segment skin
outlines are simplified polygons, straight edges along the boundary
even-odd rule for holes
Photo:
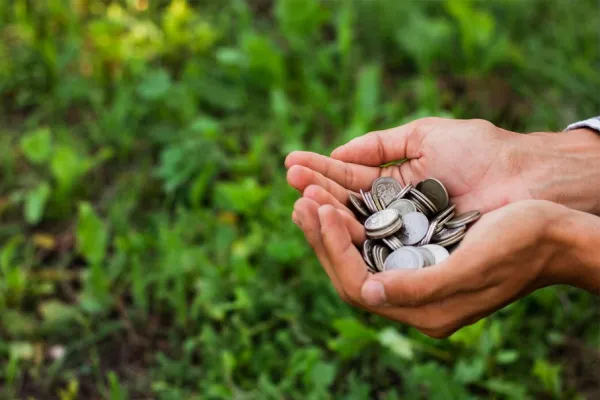
[[[302,193],[309,185],[316,184],[328,191],[343,205],[347,204],[347,191],[369,190],[373,181],[380,176],[392,176],[404,185],[409,182],[417,183],[428,177],[436,177],[445,184],[458,212],[476,209],[484,213],[519,200],[536,199],[553,201],[582,211],[600,214],[600,135],[586,129],[575,130],[567,133],[532,133],[525,135],[501,129],[484,120],[460,120],[437,118],[424,118],[396,128],[368,133],[334,150],[330,157],[308,152],[291,152],[286,159],[288,183]],[[409,159],[400,165],[384,168],[379,166],[402,159]]]
[[[598,212],[596,187],[590,181],[600,165],[600,139],[586,129],[567,134],[539,134],[521,135],[500,129],[485,121],[467,121],[427,118],[391,130],[369,133],[335,150],[330,157],[304,152],[293,152],[286,160],[289,183],[304,194],[296,203],[292,217],[302,230],[342,299],[351,304],[390,319],[412,325],[429,336],[439,338],[447,337],[463,326],[471,324],[537,289],[554,284],[567,284],[600,294],[600,219],[589,213]],[[486,214],[470,228],[460,247],[443,263],[418,271],[392,271],[373,275],[369,273],[356,246],[364,241],[364,230],[348,208],[348,190],[367,189],[378,176],[391,176],[405,184],[433,176],[444,182],[459,212],[478,208]],[[379,168],[383,163],[406,158],[410,160],[398,166]],[[576,193],[563,193],[570,188]]]

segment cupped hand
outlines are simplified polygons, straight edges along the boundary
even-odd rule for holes
[[[538,200],[516,202],[486,214],[470,228],[459,248],[445,261],[437,265],[418,270],[394,270],[373,275],[369,273],[360,253],[352,243],[363,238],[351,236],[350,228],[354,221],[341,211],[329,204],[319,206],[316,200],[304,196],[295,204],[294,219],[304,232],[341,297],[350,304],[378,314],[386,318],[411,325],[427,335],[438,338],[446,337],[462,327],[471,324],[539,288],[562,282],[563,271],[572,269],[573,253],[558,237],[555,230],[564,228],[564,223],[573,210],[555,203]]]
[[[511,202],[532,198],[522,180],[520,172],[522,158],[515,141],[522,135],[499,128],[484,120],[461,120],[437,118],[424,118],[396,128],[368,133],[349,142],[333,151],[330,157],[308,152],[292,152],[287,158],[285,163],[288,170],[288,183],[302,193],[309,185],[318,185],[330,192],[337,202],[336,207],[347,204],[348,189],[357,193],[359,189],[368,190],[375,179],[381,176],[392,176],[404,185],[410,182],[414,184],[429,177],[434,177],[442,181],[446,186],[452,201],[457,205],[457,211],[479,210],[484,213],[498,208]],[[384,164],[405,159],[403,164],[380,168]]]

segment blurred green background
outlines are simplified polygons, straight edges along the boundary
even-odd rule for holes
[[[340,301],[289,215],[298,195],[286,185],[283,159],[289,151],[303,148],[328,154],[336,145],[374,129],[389,128],[423,116],[488,119],[504,128],[522,132],[563,130],[567,124],[600,113],[600,68],[599,3],[595,0],[410,1],[226,0],[126,0],[0,0],[0,398],[55,399],[470,399],[600,399],[600,305],[597,297],[565,287],[544,289],[445,340],[433,340],[412,329],[354,310]]]

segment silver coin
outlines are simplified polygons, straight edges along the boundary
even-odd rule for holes
[[[431,251],[423,247],[417,247],[416,249],[421,253],[425,261],[425,263],[424,267],[428,267],[434,265],[435,265],[436,261],[435,256]]]
[[[372,193],[368,192],[367,193],[367,197],[369,201],[369,203],[371,207],[372,212],[375,213],[379,211],[380,211],[378,207],[376,205],[373,198]]]
[[[422,240],[425,236],[429,227],[429,223],[427,218],[423,213],[416,212],[406,214],[402,217],[403,225],[400,231],[400,240],[403,245],[412,245],[417,243]]]
[[[430,225],[424,238],[419,242],[419,246],[423,246],[429,244],[436,230],[438,225],[438,221],[434,220]]]
[[[390,251],[390,250],[383,246],[378,244],[376,244],[373,248],[373,253],[372,251],[375,267],[376,265],[376,270],[379,272],[383,271],[384,266],[384,262],[387,258],[391,252]]]
[[[388,238],[383,238],[381,239],[384,244],[386,244],[386,246],[392,250],[397,250],[393,247],[395,246],[390,242]]]
[[[372,201],[372,198],[369,192],[364,192],[361,188],[360,193],[361,195],[365,204],[371,213],[373,213],[377,212],[377,209]]]
[[[431,214],[431,213],[421,202],[414,198],[412,198],[412,200],[415,205],[417,211],[429,217]]]
[[[439,233],[434,235],[432,239],[434,243],[434,244],[438,244],[440,242],[445,241],[456,236],[460,235],[465,232],[466,228],[466,226],[460,226],[462,227],[454,228],[445,228]]]
[[[375,205],[377,210],[380,211],[386,208],[381,204],[380,200],[377,195],[372,192],[370,192],[372,199]]]
[[[428,249],[434,255],[435,259],[435,264],[438,264],[442,262],[450,256],[449,250],[441,246],[433,244],[429,244],[422,247],[424,249]]]
[[[373,263],[375,267],[375,271],[380,272],[382,271],[379,264],[378,263],[378,258],[379,248],[382,247],[380,244],[376,243],[375,245],[374,243],[371,253],[371,257],[373,261]]]
[[[446,227],[450,228],[454,228],[466,225],[475,221],[480,218],[481,214],[480,212],[475,210],[459,215],[455,217],[451,220],[445,223]]]
[[[375,268],[377,272],[382,272],[383,268],[381,261],[379,257],[380,251],[379,252],[380,248],[379,246],[373,249],[373,257],[376,268]]]
[[[374,244],[375,243],[371,240],[366,239],[362,247],[362,252],[363,258],[368,266],[373,269],[375,269],[375,266],[372,257],[372,252]]]
[[[447,215],[442,219],[439,221],[438,226],[443,227],[445,227],[447,222],[454,218],[455,214],[456,213],[452,212],[451,213]]]
[[[395,250],[400,248],[404,246],[403,245],[399,239],[396,236],[392,235],[388,237],[388,240],[395,246]]]
[[[454,210],[455,210],[456,206],[455,204],[452,204],[444,210],[439,213],[436,217],[436,219],[441,220],[442,220],[448,216],[448,215],[453,214]]]
[[[390,226],[381,230],[375,231],[366,231],[367,238],[368,237],[372,239],[381,239],[388,236],[392,235],[397,232],[401,229],[403,224],[403,220],[400,218],[398,218],[397,222]]]
[[[389,204],[387,208],[390,209],[395,209],[399,212],[400,216],[402,216],[408,213],[417,211],[415,204],[412,201],[405,199],[394,200],[391,204]]]
[[[408,247],[404,247],[391,253],[385,262],[383,270],[387,271],[403,269],[420,269],[424,267],[425,261],[422,254],[414,248]]]
[[[391,250],[396,250],[404,246],[402,244],[395,236],[389,236],[381,239]]]
[[[466,232],[464,232],[459,235],[449,238],[444,241],[441,241],[435,244],[445,247],[458,243],[466,236]]]
[[[392,251],[389,249],[383,246],[382,246],[380,251],[379,249],[379,258],[381,267],[381,271],[383,271],[383,267],[386,260],[388,258]]]
[[[414,202],[418,212],[425,214],[428,218],[433,216],[434,214],[431,210],[430,208],[426,207],[423,201],[417,197],[413,195],[409,195],[409,199]]]
[[[376,179],[373,183],[371,191],[376,199],[378,199],[382,207],[383,208],[387,207],[402,190],[400,183],[394,179],[390,177],[381,177]]]
[[[356,211],[357,211],[362,215],[368,218],[371,214],[363,201],[358,196],[353,193],[349,193],[349,199],[350,203]]]
[[[394,209],[386,209],[378,212],[370,216],[365,222],[364,226],[367,231],[380,231],[389,227],[396,223],[400,217],[400,215],[398,211]]]
[[[422,193],[426,198],[432,202],[437,210],[443,210],[448,207],[449,201],[449,196],[447,191],[443,184],[438,180],[434,178],[429,178],[417,184],[416,189]]]
[[[435,206],[425,195],[415,188],[413,188],[410,192],[411,198],[419,201],[432,215],[437,214],[438,211]]]
[[[394,199],[394,201],[397,200],[404,198],[410,191],[413,187],[412,183],[408,183],[397,195]]]

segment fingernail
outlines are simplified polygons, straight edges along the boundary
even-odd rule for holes
[[[295,224],[300,227],[301,227],[301,223],[295,210],[294,210],[292,214],[292,219]]]
[[[363,300],[367,305],[372,306],[378,306],[382,305],[386,303],[386,299],[384,287],[382,283],[378,281],[373,280],[369,280],[362,285],[361,295]]]
[[[318,211],[320,217],[323,217],[329,208],[330,209],[335,209],[332,205],[328,204],[324,204],[324,205],[319,206]]]

